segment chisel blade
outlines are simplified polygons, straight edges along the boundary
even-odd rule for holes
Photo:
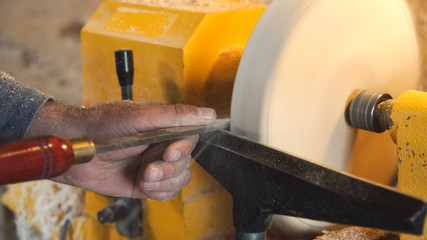
[[[172,127],[155,130],[151,131],[143,132],[139,134],[130,136],[117,138],[102,140],[98,140],[93,141],[95,146],[96,153],[101,153],[143,145],[157,143],[181,138],[193,135],[197,135],[227,128],[230,122],[230,119],[218,119],[207,125],[193,126],[188,126]]]

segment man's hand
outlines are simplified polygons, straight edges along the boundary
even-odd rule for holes
[[[90,190],[105,195],[138,198],[150,198],[162,201],[169,200],[175,197],[181,188],[188,184],[191,178],[189,167],[192,152],[198,140],[198,136],[192,136],[174,141],[156,144],[140,146],[96,155],[90,162],[73,166],[70,170],[52,180]],[[109,103],[91,108],[75,108],[51,102],[46,103],[38,113],[28,132],[27,137],[42,135],[57,135],[69,138],[88,137],[92,139],[110,138],[131,135],[150,130],[161,128],[176,126],[203,125],[212,122],[216,117],[214,110],[206,108],[198,108],[187,105],[167,105],[155,103],[139,103],[128,101]]]

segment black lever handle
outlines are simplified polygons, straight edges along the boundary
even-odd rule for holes
[[[133,100],[132,91],[133,80],[134,74],[133,55],[132,50],[124,49],[123,49],[115,51],[116,70],[122,92],[122,100]]]

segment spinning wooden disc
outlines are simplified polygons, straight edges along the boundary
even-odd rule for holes
[[[409,11],[404,0],[274,0],[261,18],[253,32],[246,47],[239,67],[233,92],[231,114],[231,131],[248,137],[312,161],[318,162],[339,170],[346,170],[373,180],[386,183],[391,179],[397,163],[395,147],[388,133],[379,134],[357,131],[348,125],[345,119],[345,110],[348,99],[358,88],[390,93],[394,98],[406,89],[416,89],[419,72],[419,58],[415,32]],[[325,225],[315,221],[296,220],[280,217],[275,220],[281,224],[290,224],[292,228],[297,229],[315,226],[322,230]]]

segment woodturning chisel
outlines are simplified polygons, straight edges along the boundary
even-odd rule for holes
[[[6,184],[34,180],[51,178],[60,175],[69,169],[73,164],[77,164],[89,162],[96,154],[142,145],[157,143],[210,132],[226,128],[229,125],[230,119],[216,120],[208,125],[173,127],[144,132],[136,135],[124,137],[101,140],[92,140],[88,138],[73,139],[69,140],[58,136],[46,136],[36,137],[6,144],[0,146],[0,184]]]

